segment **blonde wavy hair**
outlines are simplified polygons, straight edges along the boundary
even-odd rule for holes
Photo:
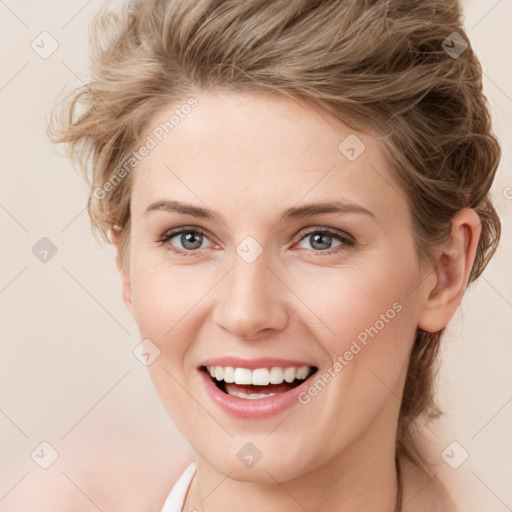
[[[481,218],[482,232],[469,283],[479,277],[496,249],[500,235],[500,221],[488,195],[500,158],[500,147],[492,131],[487,101],[482,92],[482,69],[463,28],[459,3],[453,0],[149,0],[126,2],[119,8],[105,3],[91,23],[91,82],[63,94],[48,117],[48,135],[54,143],[67,143],[70,157],[79,167],[92,188],[87,206],[94,231],[109,243],[115,229],[119,234],[124,263],[129,239],[132,172],[100,199],[93,191],[104,186],[116,169],[121,168],[139,143],[150,118],[165,105],[181,102],[198,91],[219,88],[228,91],[271,91],[319,107],[354,129],[378,132],[398,182],[410,206],[414,226],[413,234],[420,263],[432,262],[434,247],[448,238],[454,214],[462,208],[473,208]],[[424,468],[424,459],[417,445],[419,420],[428,421],[441,414],[434,400],[436,365],[440,341],[444,330],[431,334],[418,329],[411,355],[401,406],[397,435],[397,451]],[[446,51],[446,40],[455,31],[469,46],[457,57]]]

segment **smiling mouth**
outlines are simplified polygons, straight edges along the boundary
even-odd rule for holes
[[[280,394],[285,393],[298,386],[313,375],[318,369],[314,366],[259,368],[255,369],[214,366],[202,366],[201,370],[207,374],[219,390],[228,395],[244,399],[253,400],[266,398]]]

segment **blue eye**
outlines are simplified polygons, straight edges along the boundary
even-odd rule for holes
[[[195,252],[201,248],[203,242],[206,237],[206,233],[196,228],[180,228],[178,229],[169,231],[163,234],[159,240],[162,244],[167,242],[171,242],[172,239],[179,237],[178,240],[183,248],[175,247],[173,243],[169,244],[171,250],[178,253],[187,254]]]
[[[346,245],[351,245],[351,241],[346,237],[340,234],[336,233],[326,230],[314,230],[316,231],[311,231],[305,234],[301,240],[308,240],[312,248],[317,252],[326,252],[326,250],[331,250],[331,249]],[[338,245],[332,247],[333,241],[338,241]]]
[[[158,240],[162,245],[167,244],[169,249],[173,252],[189,256],[194,255],[204,248],[203,243],[207,237],[206,232],[198,228],[183,227],[168,231],[161,235]],[[355,240],[349,235],[340,232],[324,229],[317,228],[301,233],[300,241],[310,238],[310,244],[313,249],[306,249],[307,251],[322,254],[329,254],[340,251],[355,245]],[[332,247],[333,240],[337,241],[339,244]],[[181,247],[176,247],[175,243],[179,243]],[[170,242],[176,237],[177,242]]]
[[[301,241],[305,240],[309,240],[310,245],[314,249],[322,251],[326,249],[331,249],[333,241],[336,241],[335,237],[328,233],[319,231],[316,231],[313,233],[305,236]],[[343,243],[338,240],[338,245],[341,245]]]

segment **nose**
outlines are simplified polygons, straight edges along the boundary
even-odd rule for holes
[[[264,331],[267,337],[270,331],[283,329],[286,325],[288,320],[286,303],[287,289],[277,276],[275,272],[269,268],[267,259],[263,253],[253,263],[248,263],[242,258],[235,254],[233,267],[223,281],[222,285],[218,291],[218,297],[213,318],[217,325],[239,339],[254,340],[261,336]]]

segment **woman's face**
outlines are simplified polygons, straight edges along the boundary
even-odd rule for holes
[[[272,482],[295,478],[330,462],[394,450],[394,438],[406,368],[422,306],[420,270],[411,233],[411,219],[403,193],[393,179],[378,139],[352,130],[325,115],[285,98],[261,93],[207,92],[195,95],[198,104],[192,108],[167,107],[154,116],[143,139],[150,151],[135,168],[131,207],[130,253],[123,296],[139,327],[141,338],[151,340],[152,353],[161,352],[149,367],[154,384],[171,417],[201,459],[234,479]],[[177,108],[182,113],[165,126]],[[209,370],[222,380],[210,377]]]

